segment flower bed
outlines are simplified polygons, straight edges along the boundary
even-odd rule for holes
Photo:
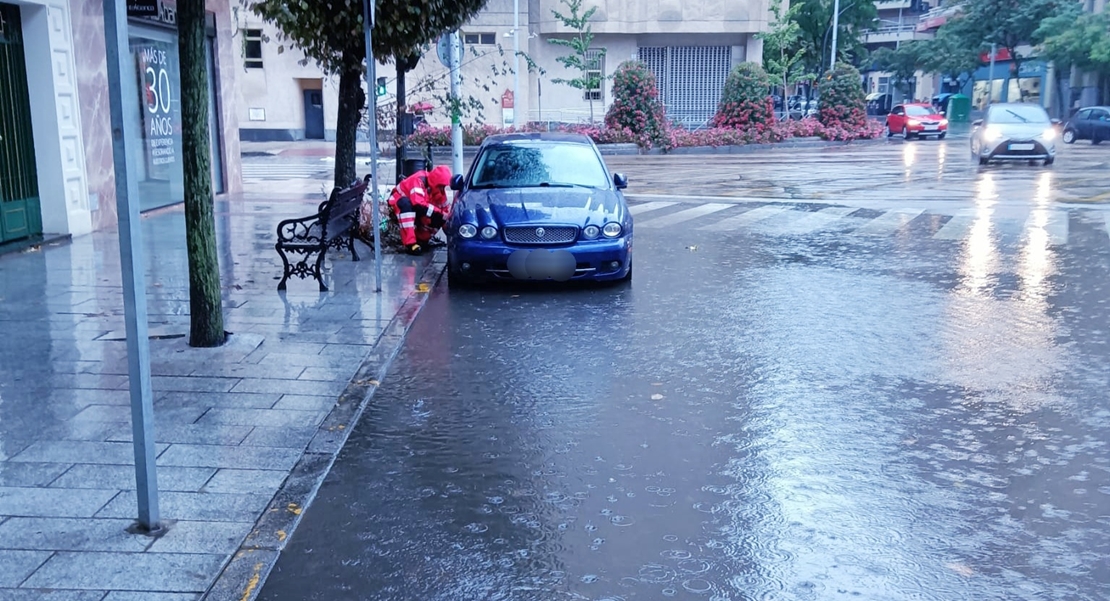
[[[859,128],[840,124],[827,126],[812,117],[800,120],[778,121],[769,124],[757,123],[747,128],[719,127],[691,130],[675,127],[668,128],[659,146],[663,151],[688,147],[714,147],[738,145],[775,143],[798,138],[818,138],[831,141],[845,141],[880,138],[884,131],[881,123],[869,121]],[[503,128],[487,125],[463,125],[463,141],[466,146],[480,145],[488,135],[505,133],[555,131],[584,134],[598,144],[636,144],[646,149],[654,145],[626,128],[609,128],[599,125],[561,125],[548,128],[542,125]],[[422,125],[407,140],[409,144],[419,147],[430,146],[451,146],[451,126],[437,127]]]

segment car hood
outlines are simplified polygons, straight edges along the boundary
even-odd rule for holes
[[[994,127],[998,128],[1004,137],[1008,138],[1029,139],[1040,135],[1053,126],[1049,123],[1015,124],[1005,123],[1003,124],[990,124]]]
[[[621,198],[611,190],[579,188],[520,188],[510,189],[468,190],[457,209],[466,214],[489,215],[499,226],[532,223],[563,223],[583,226],[590,223],[601,224],[607,221],[622,221],[624,216],[625,206]]]

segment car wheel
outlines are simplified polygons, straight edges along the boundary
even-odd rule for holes
[[[889,138],[893,136],[894,134],[893,128],[888,124],[887,125],[887,137]]]
[[[1050,166],[1054,164],[1054,157],[1052,157],[1044,160],[1043,164],[1045,165],[1043,166]]]
[[[472,280],[458,271],[450,267],[450,261],[447,271],[447,282],[449,290],[460,290],[469,288],[473,286]]]
[[[902,135],[905,140],[909,140],[910,139],[910,135],[907,128],[904,126],[902,130]]]
[[[946,132],[941,132],[937,137],[938,141],[939,140],[945,139],[946,135]]]
[[[1063,134],[1062,139],[1066,144],[1073,144],[1076,140],[1076,131],[1068,129],[1070,130],[1065,130]]]
[[[978,160],[979,161],[979,165],[982,166],[988,165],[989,161],[989,158],[980,156]]]

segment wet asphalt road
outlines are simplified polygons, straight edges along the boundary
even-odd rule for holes
[[[737,195],[736,199],[636,198],[636,276],[630,286],[558,291],[509,288],[460,292],[434,289],[403,350],[264,586],[260,599],[652,599],[1093,600],[1110,598],[1110,325],[1110,226],[1100,205],[1058,203],[1067,188],[1065,156],[1053,167],[962,168],[949,184],[934,181],[935,195],[915,192],[914,177],[882,196],[831,187],[823,198],[800,201],[770,193]],[[894,172],[935,170],[939,144],[925,142],[906,166],[902,148],[797,154],[792,169],[799,181],[883,178]],[[778,166],[767,169],[765,181],[784,183]],[[1090,165],[1102,160],[1092,149],[1079,149]]]

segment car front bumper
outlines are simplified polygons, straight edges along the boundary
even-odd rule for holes
[[[541,257],[568,252],[573,256],[574,267],[573,274],[569,274],[569,281],[604,281],[621,279],[626,276],[631,267],[632,247],[632,235],[628,234],[614,239],[603,239],[553,246],[507,244],[499,240],[491,241],[455,238],[448,245],[448,265],[450,272],[472,280],[536,281],[553,280],[542,273],[521,277],[520,264],[534,254]]]
[[[947,125],[940,125],[929,128],[924,125],[918,124],[920,125],[907,125],[907,131],[912,134],[919,135],[939,135],[947,132]]]
[[[1013,160],[1017,161],[1055,158],[1056,151],[1055,144],[1040,139],[1024,140],[1009,139],[992,144],[986,143],[981,148],[980,155],[991,160]]]

